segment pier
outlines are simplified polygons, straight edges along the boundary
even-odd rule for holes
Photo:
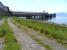
[[[15,12],[10,10],[9,7],[5,6],[0,2],[0,16],[13,16],[20,17],[24,17],[28,19],[32,19],[41,20],[49,19],[55,17],[56,16],[55,12],[54,14],[50,14],[46,12],[22,12],[24,11],[20,12]]]

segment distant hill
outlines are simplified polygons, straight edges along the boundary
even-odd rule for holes
[[[56,13],[57,16],[67,16],[67,13]]]

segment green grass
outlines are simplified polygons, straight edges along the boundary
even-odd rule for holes
[[[53,50],[50,46],[43,43],[42,40],[38,39],[33,35],[28,34],[32,37],[32,38],[40,44],[45,48],[47,49],[45,50]]]
[[[36,35],[32,35],[28,33],[27,34],[32,37],[33,41],[34,40],[39,44],[40,44],[45,48],[47,49],[45,50],[53,50],[50,46],[43,43],[42,40],[39,39],[34,36]],[[15,25],[16,25],[21,29],[22,29],[22,25],[18,24],[15,20],[12,20]],[[26,29],[24,25],[23,28],[24,30],[23,31],[27,32],[27,27]]]
[[[6,19],[2,26],[4,28],[1,30],[5,32],[3,32],[5,35],[5,42],[4,49],[2,50],[21,50],[21,48],[19,44],[18,45],[17,41],[14,36],[12,31],[7,22],[7,21]]]
[[[5,32],[5,28],[4,30],[3,25],[1,25],[0,28],[0,37],[4,37],[6,33]]]
[[[6,17],[4,16],[0,16],[0,20],[3,19],[5,19],[7,16]]]
[[[55,39],[60,43],[65,44],[67,44],[67,28],[62,26],[52,24],[46,23],[42,23],[34,21],[24,19],[18,18],[14,18],[15,22],[16,21],[21,25],[28,26],[26,27],[32,28],[40,32],[42,33],[40,34],[43,34],[50,38],[51,37]]]

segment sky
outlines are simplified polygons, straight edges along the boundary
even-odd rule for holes
[[[37,12],[43,12],[45,9],[46,12],[53,13],[63,12],[67,12],[67,0],[0,0],[0,2],[1,2],[6,6],[8,6],[11,11],[29,11],[32,12],[30,11]]]

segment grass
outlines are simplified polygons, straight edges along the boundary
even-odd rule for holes
[[[3,25],[1,25],[0,28],[0,37],[4,37],[6,33],[4,32],[6,32],[4,28],[3,29]]]
[[[0,20],[3,19],[7,18],[4,16],[0,16]]]
[[[57,40],[58,42],[63,44],[63,45],[67,44],[67,28],[62,26],[52,24],[46,23],[42,23],[34,21],[24,19],[18,18],[14,18],[14,20],[15,20],[20,24],[26,26],[30,28],[32,28],[40,32],[42,33],[40,34],[43,34],[50,38],[51,37]]]
[[[54,50],[48,45],[44,44],[41,40],[36,38],[34,35],[29,35],[40,44],[45,48],[48,50]]]
[[[42,40],[38,39],[33,35],[28,34],[32,37],[32,38],[40,44],[45,48],[47,49],[45,50],[53,50],[50,46],[43,43]]]
[[[3,50],[21,50],[21,48],[19,44],[18,45],[17,41],[14,36],[12,31],[7,22],[7,20],[5,20],[2,26],[2,28],[0,28],[2,30],[0,31],[2,35],[1,35],[2,37],[5,33],[5,44]]]
[[[33,38],[31,39],[33,39],[38,43],[42,45],[42,46],[48,50],[53,50],[50,46],[43,43],[42,40],[39,39],[34,36],[36,35],[32,35],[28,33],[27,34]],[[18,26],[18,27],[22,29],[22,25],[18,24],[14,19],[13,22],[13,23]],[[26,26],[23,26],[23,27],[24,30],[22,30],[28,32],[26,31],[27,29],[28,28],[24,28]]]

